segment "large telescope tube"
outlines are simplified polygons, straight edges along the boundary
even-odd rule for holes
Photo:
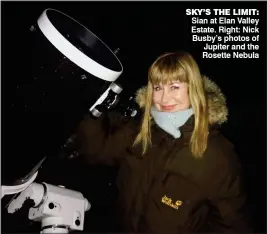
[[[29,34],[30,45],[25,59],[29,58],[28,65],[20,72],[21,76],[17,81],[4,114],[3,123],[5,127],[2,136],[4,140],[2,156],[2,166],[3,170],[2,185],[12,184],[14,180],[25,176],[43,157],[56,155],[61,145],[66,141],[85,114],[90,111],[99,98],[109,87],[118,93],[122,90],[114,83],[121,74],[123,70],[122,64],[109,47],[87,28],[69,16],[59,11],[52,9],[46,9],[40,16],[35,24],[31,26]]]

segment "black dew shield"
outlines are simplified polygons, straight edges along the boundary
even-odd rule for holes
[[[20,78],[16,80],[12,89],[8,91],[10,96],[6,102],[2,122],[3,129],[2,136],[2,185],[10,185],[16,180],[26,176],[39,161],[46,156],[56,156],[60,148],[72,133],[84,116],[99,97],[121,74],[123,70],[122,65],[114,53],[95,35],[89,30],[78,22],[65,14],[53,9],[46,9],[31,28],[29,32],[28,54],[25,58],[29,58],[28,65],[20,71]]]

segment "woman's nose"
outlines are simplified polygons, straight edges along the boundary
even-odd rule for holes
[[[162,94],[162,96],[161,100],[162,104],[164,104],[168,103],[168,102],[170,98],[169,92],[166,90],[164,90]]]

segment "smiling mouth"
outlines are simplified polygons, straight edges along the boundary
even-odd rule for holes
[[[169,105],[167,106],[161,106],[162,110],[171,110],[175,108],[177,106],[175,105]]]

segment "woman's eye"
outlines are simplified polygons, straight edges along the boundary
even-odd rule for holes
[[[161,89],[159,88],[161,87],[158,86],[154,87],[155,92],[156,91],[159,91]]]
[[[181,88],[178,86],[171,86],[172,91],[173,90]]]

